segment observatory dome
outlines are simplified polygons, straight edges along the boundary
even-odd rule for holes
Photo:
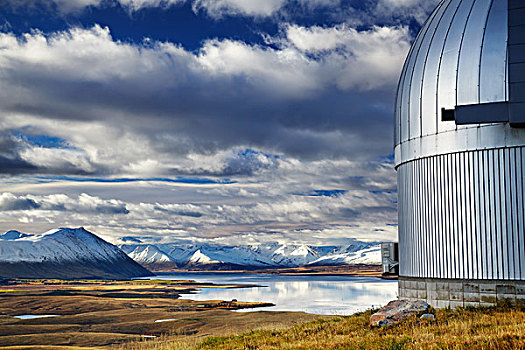
[[[437,308],[499,302],[498,290],[506,290],[514,301],[525,296],[525,0],[442,0],[422,27],[409,52],[400,76],[395,107],[395,162],[398,178],[399,292],[400,298],[425,299]],[[438,282],[442,293],[435,293]]]
[[[468,123],[468,125],[459,125],[452,119],[447,120],[446,112],[460,106],[505,102],[509,101],[507,48],[508,34],[508,0],[444,0],[434,10],[420,31],[410,51],[403,68],[398,87],[395,110],[395,144],[399,162],[434,153],[455,151],[432,137],[421,143],[420,138],[462,129],[477,128],[480,123]],[[465,133],[455,137],[454,146],[461,148],[484,147],[478,143],[472,145],[472,134]],[[493,120],[489,117],[480,120],[486,127],[487,121],[503,122],[504,116],[500,115]],[[465,138],[470,137],[471,142],[467,146]],[[411,140],[417,141],[417,145],[409,145]],[[446,143],[451,146],[450,137]]]

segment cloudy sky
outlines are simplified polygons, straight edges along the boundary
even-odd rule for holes
[[[132,235],[162,241],[193,240],[228,244],[271,241],[337,245],[352,237],[364,240],[396,240],[396,188],[392,152],[393,104],[397,80],[405,57],[420,25],[438,1],[434,0],[0,0],[0,230],[16,229],[36,234],[57,227],[82,226],[109,239]]]

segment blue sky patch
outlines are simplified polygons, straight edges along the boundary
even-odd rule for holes
[[[314,190],[308,193],[302,194],[297,194],[302,196],[323,197],[338,197],[346,193],[347,193],[347,190],[334,189],[332,190]]]
[[[24,133],[20,131],[17,131],[13,134],[18,138],[28,142],[35,146],[47,148],[70,148],[67,141],[59,137],[40,134],[30,134]]]

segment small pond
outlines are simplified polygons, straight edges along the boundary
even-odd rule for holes
[[[16,316],[12,316],[15,318],[25,320],[36,319],[43,318],[58,317],[61,315],[20,315]]]

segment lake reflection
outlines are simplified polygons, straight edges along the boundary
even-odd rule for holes
[[[223,284],[257,284],[265,287],[224,289],[220,288],[205,288],[194,294],[184,294],[184,298],[198,301],[213,300],[228,300],[269,302],[277,306],[244,310],[240,312],[245,312],[265,310],[272,311],[302,311],[315,314],[346,315],[384,305],[389,301],[397,298],[397,281],[384,280],[377,278],[334,276],[295,276],[261,275],[227,274],[180,273],[171,275],[156,276],[152,279],[186,280],[190,279],[200,282]]]

